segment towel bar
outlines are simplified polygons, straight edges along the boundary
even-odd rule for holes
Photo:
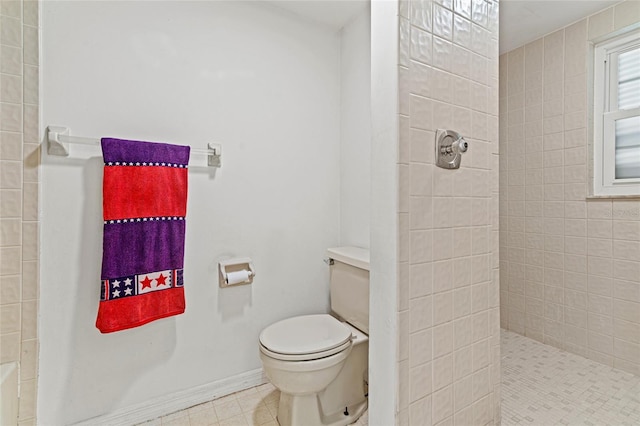
[[[94,138],[71,136],[69,128],[60,126],[48,126],[46,134],[47,146],[47,153],[50,155],[69,157],[69,144],[75,144],[96,146],[100,146],[100,138]],[[221,144],[208,143],[207,149],[191,149],[192,154],[207,156],[207,167],[221,167]]]

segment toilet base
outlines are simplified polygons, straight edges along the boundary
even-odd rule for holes
[[[322,409],[320,399],[317,394],[301,395],[291,395],[281,393],[277,417],[278,421],[281,426],[344,426],[354,423],[366,411],[369,402],[366,398],[362,401],[351,406],[345,407],[348,414],[344,415],[344,409],[327,415],[322,415]]]

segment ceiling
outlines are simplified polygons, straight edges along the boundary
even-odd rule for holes
[[[324,24],[338,30],[342,28],[366,6],[371,2],[368,0],[271,0],[270,3],[311,20]]]
[[[574,22],[608,7],[620,2],[620,0],[500,0],[500,53],[507,52]],[[371,0],[271,0],[270,3],[310,20],[318,22],[338,30],[346,24],[368,4]]]
[[[619,2],[621,0],[539,0],[535,1],[527,0],[500,0],[500,54],[505,53],[556,30]]]

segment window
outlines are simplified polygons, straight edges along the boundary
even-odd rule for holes
[[[597,44],[594,52],[594,195],[640,195],[640,29],[619,37]]]

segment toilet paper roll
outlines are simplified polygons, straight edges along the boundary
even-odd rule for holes
[[[244,282],[249,281],[251,275],[249,271],[247,270],[238,270],[240,271],[228,272],[227,275],[226,279],[227,285],[239,284]]]

